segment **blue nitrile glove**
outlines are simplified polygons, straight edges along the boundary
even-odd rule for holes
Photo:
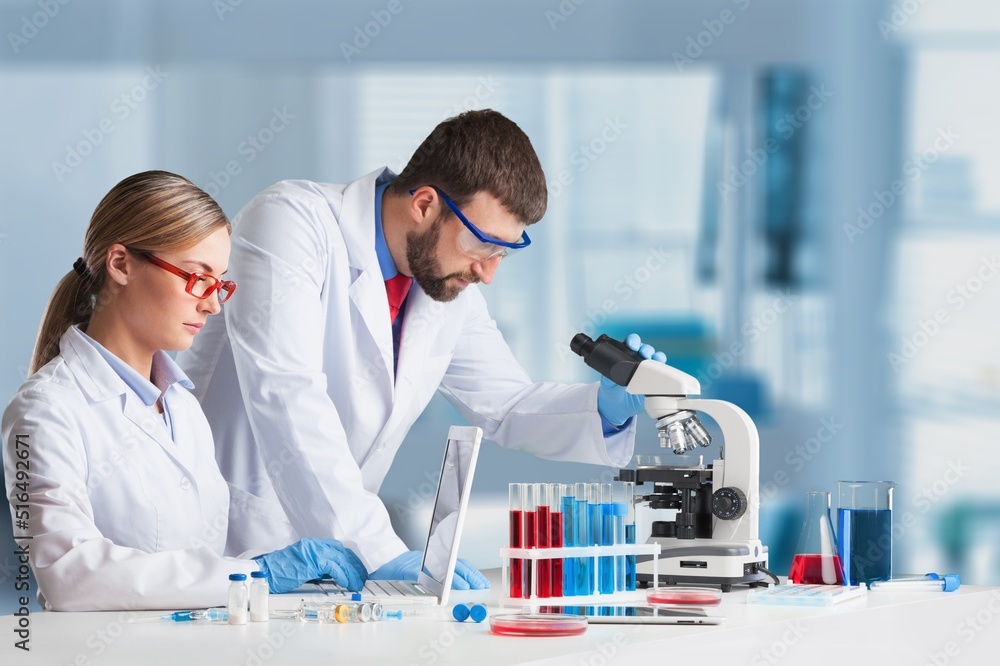
[[[356,554],[339,541],[332,539],[306,538],[284,548],[254,558],[266,576],[271,594],[288,592],[311,580],[331,577],[336,584],[352,591],[359,591],[364,584],[367,574],[366,569]]]
[[[617,384],[610,379],[602,376],[598,396],[598,411],[603,418],[615,427],[621,426],[634,416],[644,411],[644,396],[628,393],[624,387]],[[666,363],[665,353],[656,351],[652,346],[642,343],[640,337],[634,333],[627,336],[625,340],[626,345],[645,359],[650,359]]]
[[[375,580],[409,580],[416,581],[423,555],[422,551],[410,551],[395,558],[370,574],[368,579]],[[490,588],[489,582],[485,576],[463,558],[457,558],[455,573],[452,580],[452,589],[462,590],[473,589],[478,590]]]

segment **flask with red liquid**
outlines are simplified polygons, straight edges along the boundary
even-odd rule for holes
[[[819,584],[844,585],[844,572],[839,553],[830,512],[830,492],[806,492],[807,503],[805,518],[788,578],[791,584]]]

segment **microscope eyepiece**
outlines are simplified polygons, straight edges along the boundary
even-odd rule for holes
[[[644,359],[624,343],[603,334],[595,341],[583,333],[578,333],[571,341],[570,347],[573,352],[581,356],[587,365],[621,386],[627,386],[639,365]]]

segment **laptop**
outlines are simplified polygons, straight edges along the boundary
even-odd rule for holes
[[[429,528],[417,581],[368,580],[360,593],[364,601],[435,603],[442,605],[447,603],[457,560],[462,529],[471,491],[474,472],[483,432],[479,427],[461,426],[450,426],[446,444]],[[350,598],[353,593],[327,580],[308,583],[317,587],[326,596]],[[307,591],[300,587],[296,592]]]

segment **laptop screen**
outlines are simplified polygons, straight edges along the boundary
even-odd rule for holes
[[[421,578],[428,577],[446,589],[450,588],[453,569],[457,558],[461,529],[471,490],[473,473],[482,434],[478,428],[455,426],[450,429],[446,446],[421,569]]]

